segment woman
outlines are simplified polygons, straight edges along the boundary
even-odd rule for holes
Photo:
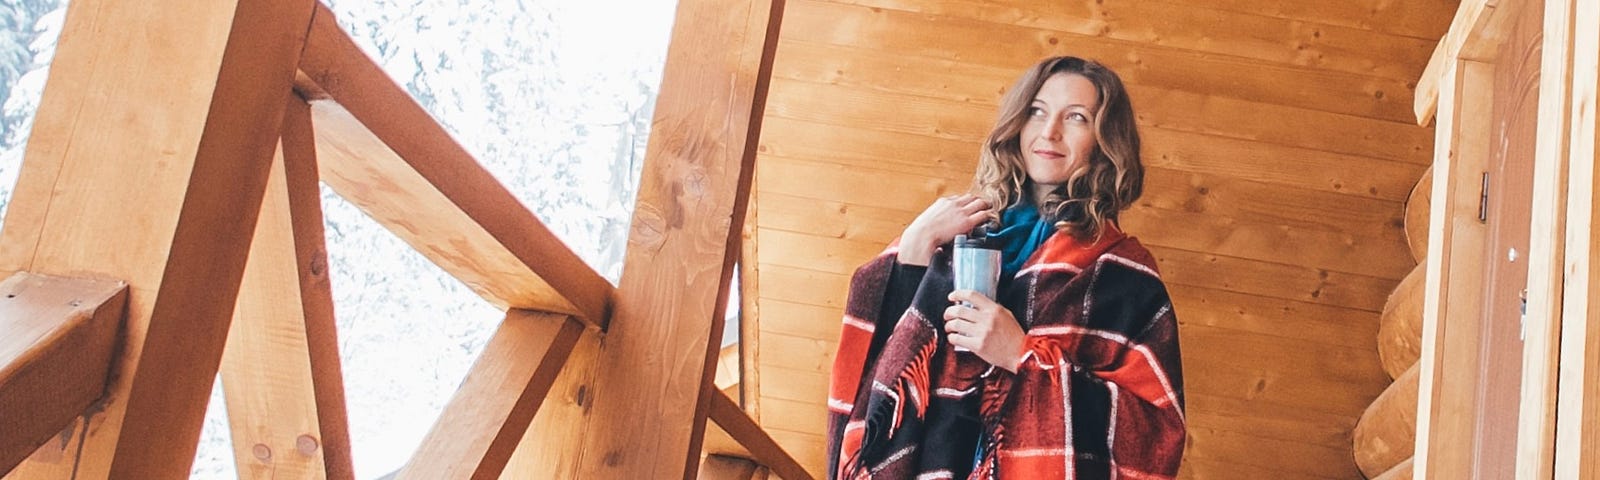
[[[985,142],[971,193],[937,200],[913,221],[894,245],[854,273],[830,390],[830,476],[834,478],[1073,478],[1170,478],[1176,475],[1186,435],[1176,319],[1150,253],[1117,227],[1117,216],[1140,196],[1143,172],[1133,110],[1120,79],[1102,64],[1073,57],[1046,58],[1025,73],[1005,95],[997,123]],[[1003,269],[998,299],[969,290],[952,291],[949,246],[955,236],[973,231],[1002,252]]]

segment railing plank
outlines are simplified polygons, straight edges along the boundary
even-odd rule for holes
[[[0,282],[0,413],[0,453],[0,474],[9,471],[57,433],[74,425],[74,420],[104,394],[116,344],[117,333],[126,313],[127,285],[119,281],[63,278],[18,272]]]

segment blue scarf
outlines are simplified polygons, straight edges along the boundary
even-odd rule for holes
[[[1000,246],[1002,253],[1002,278],[1006,279],[1013,278],[1040,245],[1050,238],[1056,231],[1054,222],[1044,221],[1038,209],[1029,202],[1023,201],[1005,210],[1001,217],[1001,229],[986,233],[986,244],[992,246]]]

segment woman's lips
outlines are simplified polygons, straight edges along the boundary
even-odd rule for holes
[[[1065,155],[1054,151],[1048,150],[1034,150],[1033,153],[1042,157],[1048,158],[1055,159],[1063,158]]]

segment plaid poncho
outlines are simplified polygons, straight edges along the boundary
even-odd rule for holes
[[[964,478],[1019,480],[1030,479],[1174,478],[1186,438],[1177,321],[1150,253],[1136,240],[1110,228],[1092,245],[1060,233],[1043,244],[1014,279],[1004,279],[998,301],[1012,311],[1027,333],[1027,351],[1016,375],[988,364],[970,352],[955,352],[946,339],[942,316],[952,285],[948,249],[937,252],[906,310],[895,318],[880,318],[890,285],[898,250],[893,246],[854,272],[829,390],[829,478],[929,479]]]

